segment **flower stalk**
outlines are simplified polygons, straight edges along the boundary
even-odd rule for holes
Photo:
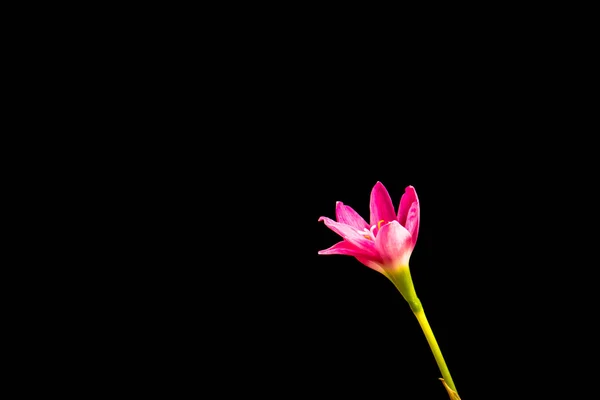
[[[452,390],[454,394],[449,393],[451,399],[459,399],[456,388],[440,348],[426,316],[421,302],[417,296],[408,265],[392,271],[386,271],[386,275],[396,287],[408,303],[418,321],[436,361],[443,378],[441,382],[445,382],[445,387]]]
[[[456,388],[450,373],[435,337],[422,307],[421,310],[414,313],[424,333],[443,378],[443,382],[445,382],[450,389],[456,393]]]

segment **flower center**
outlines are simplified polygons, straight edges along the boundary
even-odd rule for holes
[[[376,234],[373,229],[377,228],[378,231],[381,227],[382,223],[384,223],[384,220],[380,220],[375,226],[375,224],[371,226],[369,230],[368,231],[366,227],[363,231],[364,235],[363,236],[367,239],[375,241]]]

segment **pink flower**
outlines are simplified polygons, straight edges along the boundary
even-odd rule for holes
[[[388,192],[381,182],[377,182],[371,192],[370,207],[370,223],[366,222],[355,210],[341,202],[336,203],[336,222],[326,217],[320,217],[318,221],[322,221],[332,230],[345,239],[326,249],[317,253],[323,255],[337,254],[354,256],[363,264],[386,275],[394,274],[404,267],[408,267],[409,259],[415,246],[418,235],[420,215],[419,201],[414,187],[408,185],[400,200],[397,215]]]

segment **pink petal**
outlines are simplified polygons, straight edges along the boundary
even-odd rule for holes
[[[364,237],[365,233],[359,231],[355,228],[349,225],[336,222],[326,217],[320,217],[318,221],[324,221],[325,225],[363,252],[364,255],[369,255],[370,258],[378,258],[378,254],[375,248],[375,242]]]
[[[364,265],[381,273],[387,276],[386,272],[385,271],[377,262],[366,259],[360,257],[356,257],[359,262],[360,262]]]
[[[408,230],[412,236],[413,246],[416,244],[419,229],[420,217],[420,206],[416,191],[413,186],[408,186],[401,198],[398,211],[398,222]]]
[[[319,251],[318,254],[323,255],[330,255],[334,254],[345,255],[370,259],[373,257],[370,253],[366,253],[362,250],[355,246],[351,243],[347,241],[343,241],[337,243],[331,247],[327,249]]]
[[[364,229],[369,229],[369,226],[365,220],[353,209],[349,206],[344,205],[342,202],[336,202],[336,216],[337,222],[349,225],[361,231]]]
[[[395,220],[383,226],[382,226],[377,235],[375,243],[377,249],[385,265],[391,268],[395,268],[408,265],[408,262],[413,249],[413,244],[411,235],[399,222]]]
[[[382,220],[386,223],[396,220],[396,216],[393,204],[387,190],[382,183],[378,181],[372,189],[370,203],[370,225],[377,225]]]

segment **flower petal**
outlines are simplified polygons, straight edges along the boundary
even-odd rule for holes
[[[362,258],[363,257],[356,257],[358,261],[362,263],[364,265],[381,273],[387,276],[387,274],[383,268],[377,262]]]
[[[398,222],[408,230],[412,236],[413,246],[416,245],[418,235],[420,219],[420,206],[416,191],[413,186],[408,186],[401,198],[398,211]]]
[[[371,253],[366,253],[362,250],[351,243],[347,241],[343,241],[337,243],[329,248],[318,252],[319,255],[331,255],[333,254],[346,255],[364,258],[371,259]]]
[[[369,229],[369,225],[367,223],[354,209],[349,206],[344,205],[342,202],[336,202],[336,216],[337,222],[349,225],[361,231],[364,229]]]
[[[389,194],[387,190],[382,183],[378,181],[372,189],[370,203],[370,225],[377,225],[382,220],[386,223],[396,219],[396,215],[394,209],[394,207]]]
[[[414,248],[411,235],[398,221],[395,220],[383,226],[382,226],[376,238],[375,245],[384,264],[387,267],[394,269],[398,267],[407,265],[413,249]]]
[[[323,221],[325,225],[363,252],[364,255],[374,259],[379,259],[378,254],[375,248],[375,242],[364,237],[364,233],[360,232],[355,228],[349,225],[336,222],[326,217],[320,217],[318,221]]]

